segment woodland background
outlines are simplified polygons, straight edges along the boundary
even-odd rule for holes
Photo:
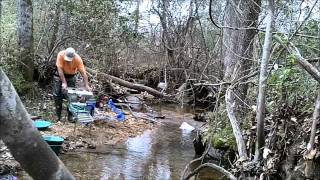
[[[271,177],[282,172],[281,177],[289,177],[297,171],[296,167],[311,159],[313,163],[318,156],[314,153],[319,144],[316,128],[319,113],[313,105],[317,102],[319,75],[317,71],[320,59],[320,3],[316,0],[290,0],[286,1],[234,0],[177,0],[137,1],[115,0],[59,0],[55,1],[35,0],[19,0],[15,1],[1,0],[1,27],[0,66],[9,77],[19,94],[23,96],[35,96],[38,88],[49,89],[57,52],[70,46],[74,47],[84,60],[86,67],[124,79],[130,82],[142,84],[154,88],[161,82],[166,82],[166,94],[175,96],[175,101],[203,107],[207,111],[206,118],[209,126],[203,132],[205,141],[211,140],[216,148],[223,146],[236,151],[237,159],[233,173],[241,177],[250,176],[253,172]],[[107,90],[108,83],[104,80],[95,81],[95,88],[101,91]],[[304,169],[299,174],[306,177],[316,176]],[[315,154],[309,160],[305,155]],[[266,151],[267,156],[261,156]],[[94,74],[91,79],[96,80]]]

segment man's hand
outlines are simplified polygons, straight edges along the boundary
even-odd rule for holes
[[[62,89],[67,89],[67,83],[62,83]]]
[[[87,91],[91,91],[93,89],[88,85],[86,85],[85,88]]]

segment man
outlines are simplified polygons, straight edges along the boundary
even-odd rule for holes
[[[53,94],[55,101],[55,103],[57,119],[59,121],[61,120],[61,116],[62,106],[64,96],[62,91],[67,89],[67,87],[76,87],[76,79],[75,74],[79,71],[83,78],[84,83],[85,87],[86,90],[90,91],[91,89],[88,83],[88,79],[83,62],[80,56],[76,53],[74,49],[70,47],[65,50],[59,52],[57,57],[56,64],[57,70],[54,76],[53,81]]]

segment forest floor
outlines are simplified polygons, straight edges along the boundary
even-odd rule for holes
[[[64,138],[64,142],[62,146],[61,153],[62,153],[92,150],[94,151],[97,147],[105,145],[115,145],[124,142],[130,137],[138,136],[148,129],[154,129],[158,125],[150,121],[140,118],[135,117],[128,111],[123,111],[125,114],[125,120],[122,122],[118,121],[114,118],[114,120],[100,118],[92,123],[85,125],[77,123],[73,123],[66,121],[67,118],[63,118],[62,121],[56,122],[54,114],[54,103],[50,94],[43,92],[41,93],[46,94],[39,100],[30,99],[30,98],[23,100],[25,106],[28,112],[32,116],[37,116],[45,120],[51,121],[52,125],[46,131],[40,131],[41,135],[55,135]],[[7,147],[0,141],[0,177],[9,174],[14,174],[21,169],[19,163],[14,160]],[[115,117],[115,113],[105,108],[103,111],[96,111],[100,116],[109,117]],[[62,117],[66,117],[66,111],[63,111],[64,116]]]

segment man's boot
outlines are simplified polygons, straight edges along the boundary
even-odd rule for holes
[[[56,111],[57,121],[61,121],[62,115],[61,116],[62,112],[62,101],[63,100],[57,99],[55,101],[55,107]]]

